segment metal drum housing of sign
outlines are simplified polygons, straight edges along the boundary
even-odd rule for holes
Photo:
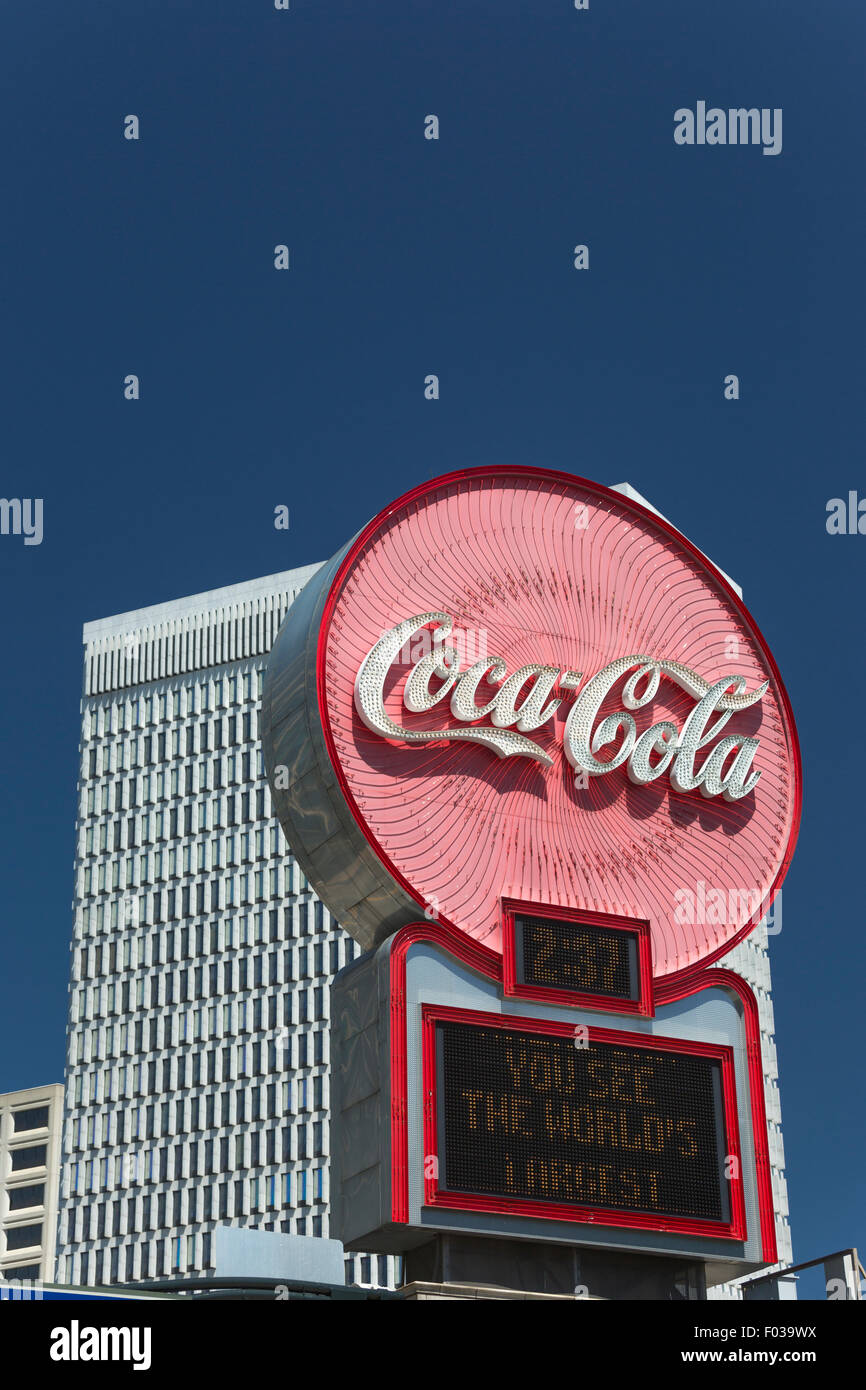
[[[789,700],[767,645],[732,586],[679,532],[631,498],[584,479],[532,467],[473,469],[424,483],[386,509],[308,582],[283,624],[270,657],[263,701],[263,742],[274,803],[293,852],[331,912],[365,949],[424,914],[500,952],[504,902],[513,900],[649,923],[653,978],[669,982],[722,956],[766,914],[793,854],[800,809],[800,756]]]

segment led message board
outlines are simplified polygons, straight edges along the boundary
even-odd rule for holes
[[[430,1109],[428,1152],[436,1156],[436,1168],[429,1176],[426,1200],[433,1205],[483,1207],[486,1202],[505,1201],[516,1212],[557,1215],[560,1219],[587,1220],[589,1212],[609,1224],[631,1224],[633,1217],[663,1218],[671,1229],[702,1230],[730,1236],[740,1231],[742,1202],[738,1189],[738,1145],[732,1062],[729,1048],[526,1020],[504,1021],[447,1010],[426,1009],[426,1089],[436,1098]]]
[[[332,1227],[347,1249],[396,1254],[422,1245],[436,1232],[534,1240],[703,1260],[710,1283],[736,1277],[777,1258],[772,1184],[768,1159],[758,1009],[753,993],[732,971],[716,969],[646,1015],[623,1015],[621,1009],[524,1002],[504,988],[505,958],[451,928],[425,921],[403,929],[336,975],[332,1001]]]

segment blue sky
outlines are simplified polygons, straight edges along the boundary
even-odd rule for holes
[[[595,0],[581,13],[564,0],[293,2],[281,13],[268,0],[46,3],[6,5],[0,18],[0,114],[4,135],[2,495],[44,498],[43,544],[0,535],[3,592],[0,1091],[62,1077],[83,621],[327,558],[378,509],[418,481],[465,465],[534,463],[610,482],[627,479],[739,582],[784,674],[798,721],[806,776],[803,824],[772,955],[794,1255],[801,1260],[866,1240],[862,1154],[862,736],[864,535],[827,535],[826,502],[866,486],[862,462],[864,137],[861,81],[866,12],[848,0],[735,0],[716,8],[675,0]],[[674,144],[674,111],[698,103],[783,109],[783,151]],[[290,246],[291,271],[273,269],[275,244]],[[575,244],[590,246],[590,271],[573,270]],[[126,374],[140,376],[141,400],[123,400]],[[139,115],[140,140],[123,139],[123,117]],[[290,507],[289,532],[273,530],[273,508]],[[739,375],[740,400],[723,399],[726,374]],[[424,116],[439,116],[440,140],[424,140]],[[427,374],[440,376],[440,400],[424,400]]]

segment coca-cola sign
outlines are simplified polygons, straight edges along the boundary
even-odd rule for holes
[[[584,682],[584,672],[536,663],[519,666],[510,676],[504,658],[488,656],[461,670],[457,649],[446,644],[454,622],[448,614],[430,611],[402,621],[383,636],[365,657],[355,681],[354,705],[367,728],[385,738],[425,744],[442,741],[474,742],[488,747],[501,758],[524,756],[551,767],[553,756],[526,735],[550,722],[566,694],[578,692],[564,727],[564,751],[571,766],[589,777],[603,776],[625,764],[630,781],[645,786],[666,772],[677,792],[700,790],[703,796],[739,800],[753,791],[761,774],[750,769],[760,740],[743,734],[718,737],[733,712],[747,709],[763,697],[769,682],[746,694],[742,675],[728,674],[711,682],[680,662],[633,655],[616,659]],[[403,706],[414,714],[429,711],[450,696],[449,709],[455,720],[473,727],[440,729],[398,725],[385,709],[385,683],[397,655],[419,628],[435,622],[434,649],[418,661],[404,683]],[[638,735],[633,714],[655,699],[662,675],[696,700],[681,729],[669,720],[660,720]],[[601,706],[619,680],[627,675],[622,697],[625,709],[599,717]],[[476,694],[481,680],[500,687],[491,699],[479,707]],[[699,768],[695,767],[696,755],[711,745],[711,750]],[[613,744],[617,745],[606,760],[595,755]],[[563,694],[552,696],[556,685]],[[489,717],[489,724],[475,723]]]
[[[790,861],[799,815],[799,762],[793,717],[778,671],[760,631],[727,580],[687,539],[635,501],[590,481],[537,469],[490,467],[426,482],[384,510],[310,580],[290,609],[271,655],[263,705],[264,749],[274,802],[290,843],[309,878],[338,920],[366,947],[425,913],[499,950],[503,899],[640,919],[650,923],[654,974],[669,980],[723,955],[766,911]],[[741,907],[721,921],[684,921],[676,891],[692,891],[699,881]]]

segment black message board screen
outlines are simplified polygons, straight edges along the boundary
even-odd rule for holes
[[[628,1044],[591,1041],[588,1047],[575,1046],[573,1038],[438,1020],[436,1030],[439,1191],[504,1197],[721,1222],[730,1221],[730,1205],[723,1168],[725,1157],[721,1062],[714,1058]]]
[[[535,916],[521,916],[515,918],[515,952],[517,981],[521,984],[567,990],[625,1000],[637,1000],[639,992],[637,933],[627,930]]]

